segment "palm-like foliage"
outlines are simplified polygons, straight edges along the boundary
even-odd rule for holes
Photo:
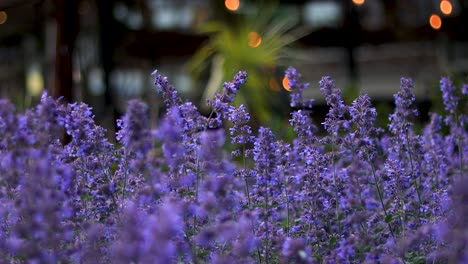
[[[271,118],[268,96],[272,96],[272,92],[269,88],[269,83],[274,77],[275,67],[282,64],[280,59],[287,49],[291,49],[289,45],[305,34],[303,29],[293,29],[296,23],[294,18],[276,16],[277,9],[273,7],[259,9],[262,13],[251,14],[242,18],[234,25],[229,25],[220,21],[209,21],[200,28],[200,32],[209,35],[209,39],[195,54],[189,63],[189,70],[196,79],[211,64],[210,78],[203,95],[203,99],[212,98],[214,93],[222,88],[222,81],[227,76],[232,76],[238,68],[249,72],[249,79],[245,88],[240,91],[238,102],[246,104],[257,120],[263,123]],[[252,32],[256,32],[261,39],[252,36]]]

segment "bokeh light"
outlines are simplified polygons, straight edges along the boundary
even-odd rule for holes
[[[35,64],[32,64],[26,75],[26,86],[28,94],[32,96],[36,97],[40,95],[44,89],[44,78],[42,74],[39,66]]]
[[[286,77],[284,77],[282,81],[282,84],[285,90],[290,91],[291,91],[291,87],[289,85],[289,79]]]
[[[354,4],[359,6],[364,4],[365,2],[365,0],[352,0]]]
[[[280,91],[280,87],[276,79],[275,78],[271,78],[269,81],[269,88],[273,91],[277,92]]]
[[[257,32],[250,32],[248,35],[248,45],[253,48],[254,48],[258,47],[261,43],[262,42],[262,38],[260,36]]]
[[[240,1],[238,0],[225,0],[225,5],[227,9],[231,11],[235,11],[238,10],[238,9],[240,5]]]
[[[441,28],[442,22],[442,21],[439,15],[435,14],[433,14],[432,16],[431,14],[429,21],[430,25],[433,29],[438,30]]]
[[[453,7],[450,1],[448,0],[442,0],[440,3],[440,8],[441,12],[445,15],[450,15],[452,13]]]
[[[4,11],[0,11],[0,25],[5,23],[7,20],[7,13]]]

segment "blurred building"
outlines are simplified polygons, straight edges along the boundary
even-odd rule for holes
[[[54,96],[62,96],[71,101],[86,101],[94,107],[97,117],[117,116],[124,108],[124,101],[133,97],[144,97],[154,101],[150,74],[155,66],[170,77],[176,87],[189,96],[202,93],[203,84],[193,83],[183,66],[206,39],[206,35],[196,33],[197,27],[204,22],[213,19],[229,21],[234,16],[256,11],[261,15],[257,1],[237,0],[8,0],[1,0],[0,8],[0,97],[8,97],[20,106],[26,106],[46,89]],[[278,14],[296,18],[298,26],[307,29],[308,34],[296,43],[296,52],[282,61],[277,76],[280,84],[285,65],[292,64],[302,72],[306,81],[316,84],[322,75],[331,75],[343,89],[351,84],[361,90],[383,100],[391,100],[391,96],[398,88],[399,78],[404,75],[414,78],[419,98],[428,97],[441,74],[457,74],[465,79],[468,72],[468,0],[315,0],[305,1],[285,0],[278,2]],[[312,89],[310,96],[318,96],[318,89]]]

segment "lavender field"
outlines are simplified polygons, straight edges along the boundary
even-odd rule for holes
[[[349,105],[344,104],[340,91],[330,77],[323,77],[318,85],[330,109],[325,120],[312,120],[313,101],[302,94],[309,87],[293,67],[285,72],[291,88],[291,109],[290,124],[297,136],[290,142],[277,138],[269,127],[252,130],[248,108],[234,105],[236,93],[248,79],[246,72],[238,72],[208,104],[213,109],[209,116],[202,115],[193,104],[182,99],[166,77],[154,72],[156,92],[161,95],[167,111],[156,127],[151,127],[147,104],[134,100],[129,102],[127,113],[118,121],[117,144],[106,137],[106,130],[95,123],[91,108],[82,103],[66,104],[45,94],[37,106],[20,114],[9,101],[0,99],[0,263],[468,263],[468,159],[467,106],[468,84],[458,88],[447,77],[440,80],[445,115],[430,114],[430,121],[421,131],[413,126],[418,117],[412,79],[402,78],[399,92],[394,95],[395,109],[389,117],[389,127],[375,127],[377,113],[369,96],[362,94]],[[326,135],[318,127],[322,125]]]

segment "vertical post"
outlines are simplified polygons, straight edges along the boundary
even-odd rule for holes
[[[356,8],[350,1],[346,1],[345,4],[346,16],[344,26],[345,35],[345,40],[344,42],[347,53],[347,60],[349,77],[352,83],[356,83],[358,79],[358,67],[356,63],[355,55],[355,51],[356,47],[360,44],[361,40],[361,31],[359,19],[358,14]]]
[[[72,71],[72,58],[76,37],[78,24],[77,21],[77,16],[78,0],[54,0],[54,14],[56,21],[56,35],[55,80],[51,93],[52,97],[63,97],[70,102],[73,98],[73,93],[72,88],[73,84]]]
[[[110,75],[114,67],[114,61],[113,57],[115,49],[115,43],[117,39],[118,32],[116,32],[116,26],[113,19],[112,9],[113,1],[106,1],[96,0],[98,12],[99,29],[99,50],[104,76],[105,91],[104,96],[106,111],[109,111],[112,116],[112,123],[114,124],[114,128],[116,129],[114,121],[119,118],[119,114],[116,111],[114,104],[114,100],[110,84]]]

